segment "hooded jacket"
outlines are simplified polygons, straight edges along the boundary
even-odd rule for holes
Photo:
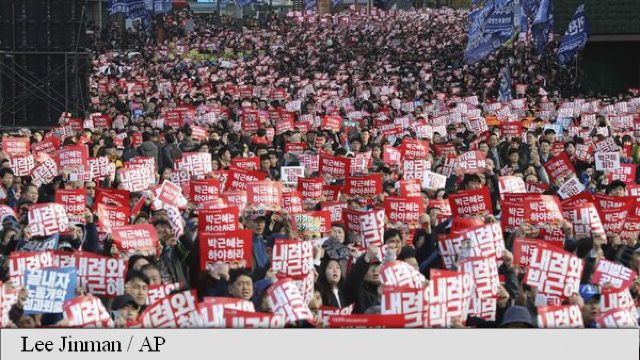
[[[145,141],[140,145],[138,149],[138,153],[142,156],[150,157],[154,158],[157,164],[160,164],[158,148],[156,144],[151,141]]]

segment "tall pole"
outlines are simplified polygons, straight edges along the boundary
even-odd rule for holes
[[[372,3],[373,0],[367,0],[367,14],[370,15],[371,15]]]

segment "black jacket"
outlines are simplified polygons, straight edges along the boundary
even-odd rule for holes
[[[346,299],[348,304],[355,303],[353,313],[358,314],[363,314],[369,307],[380,304],[380,297],[378,293],[379,284],[368,283],[364,281],[365,276],[369,269],[370,265],[364,258],[364,254],[357,259],[357,260],[347,278],[346,285]]]

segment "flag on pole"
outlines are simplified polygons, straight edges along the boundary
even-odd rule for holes
[[[589,25],[585,10],[584,3],[581,3],[577,8],[572,20],[569,24],[567,29],[562,39],[558,53],[558,60],[560,64],[565,65],[572,61],[578,52],[582,50],[586,44],[589,34]]]

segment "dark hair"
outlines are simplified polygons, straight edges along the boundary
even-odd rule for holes
[[[250,271],[244,268],[240,268],[242,269],[233,269],[229,271],[229,277],[228,284],[230,285],[236,282],[240,276],[245,276],[251,278],[251,274]]]
[[[127,272],[125,283],[129,282],[135,279],[138,279],[144,282],[148,285],[150,284],[150,280],[149,277],[142,272],[137,270],[131,270]]]
[[[384,232],[384,242],[386,243],[388,239],[389,239],[396,236],[400,236],[401,234],[399,230],[395,229],[386,229]]]
[[[135,255],[131,255],[128,261],[128,272],[133,270],[133,267],[136,262],[141,259],[147,260],[149,263],[153,261],[147,257],[143,255],[137,254],[133,254]]]
[[[141,267],[140,271],[144,273],[145,271],[150,270],[156,270],[160,272],[160,268],[156,263],[150,262],[149,263]]]
[[[318,278],[316,283],[317,287],[316,290],[320,292],[322,299],[324,305],[328,305],[331,301],[333,294],[333,290],[331,285],[330,285],[326,276],[326,270],[330,262],[333,261],[337,263],[341,271],[341,275],[337,285],[339,289],[341,289],[346,275],[342,272],[342,268],[339,261],[328,257],[325,257],[321,263],[318,270]]]
[[[607,190],[607,194],[609,194],[615,189],[621,187],[625,189],[627,188],[626,184],[621,180],[613,180],[609,185]]]
[[[151,132],[148,131],[144,131],[142,134],[142,138],[143,142],[150,141],[152,137],[152,136]]]
[[[0,170],[0,178],[3,178],[6,174],[10,174],[16,176],[11,168],[3,168],[1,169]]]

